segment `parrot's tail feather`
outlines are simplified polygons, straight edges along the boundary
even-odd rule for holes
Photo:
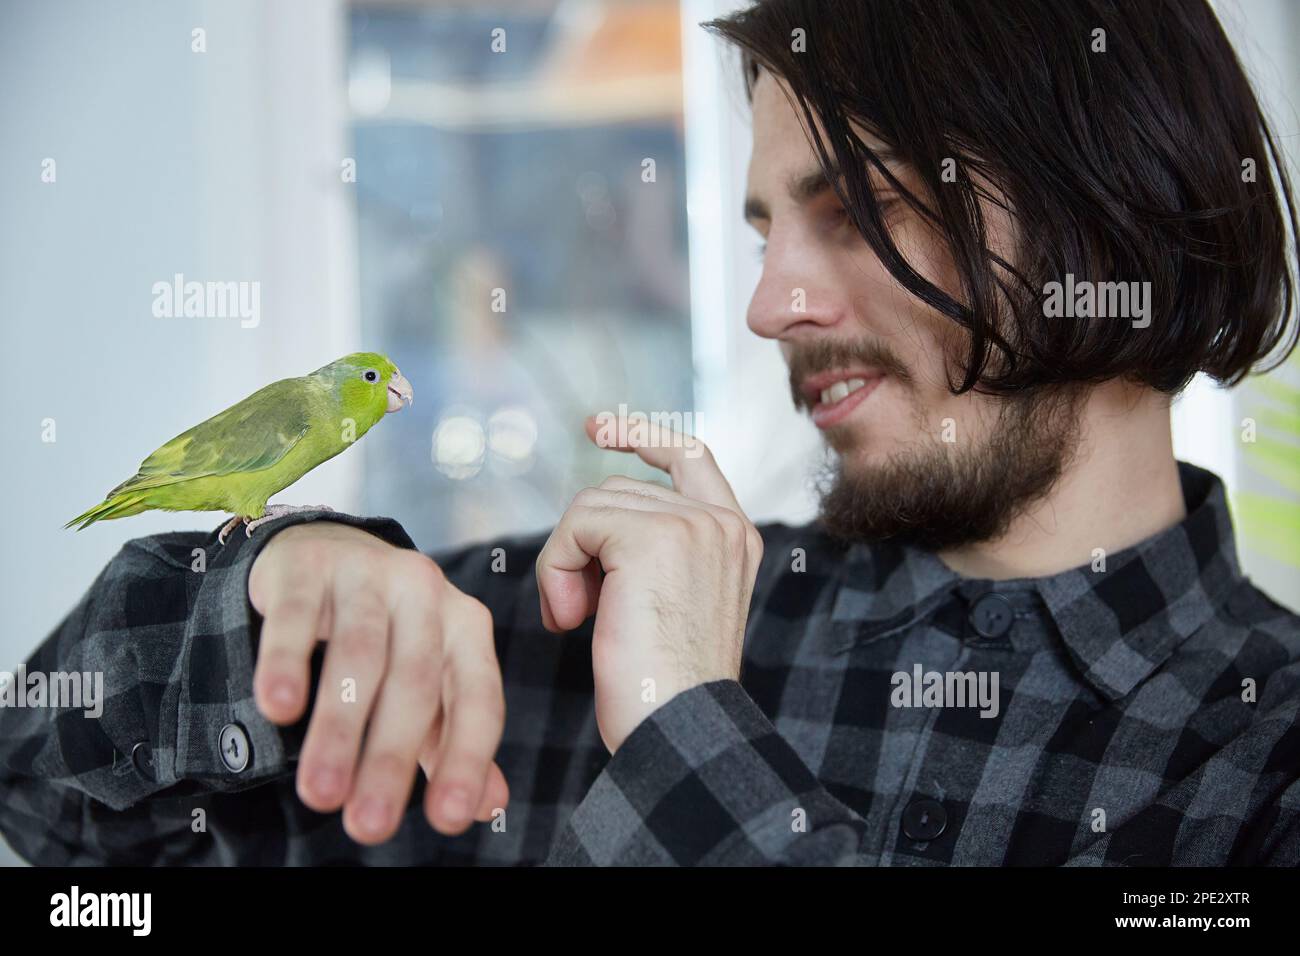
[[[144,504],[145,495],[126,493],[112,496],[65,524],[64,528],[70,528],[76,525],[79,532],[90,524],[102,520],[108,520],[137,514],[148,509],[148,505]]]

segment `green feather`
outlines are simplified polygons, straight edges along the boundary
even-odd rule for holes
[[[388,382],[398,371],[391,361],[377,353],[354,353],[303,377],[279,380],[172,439],[146,458],[135,475],[111,490],[105,500],[64,525],[81,529],[96,521],[125,517],[149,510],[225,511],[251,520],[263,516],[268,499],[323,462],[339,454],[383,417],[388,406]],[[367,373],[376,373],[375,382],[367,381]]]

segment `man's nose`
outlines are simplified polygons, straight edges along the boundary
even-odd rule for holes
[[[769,238],[761,276],[747,310],[747,324],[754,333],[763,337],[777,339],[798,335],[801,327],[809,332],[835,325],[843,319],[846,313],[843,305],[844,297],[838,294],[829,270],[812,255],[791,247],[791,243]]]

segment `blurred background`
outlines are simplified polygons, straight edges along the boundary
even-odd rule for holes
[[[414,384],[417,402],[278,498],[398,518],[423,549],[549,527],[578,490],[613,472],[649,475],[629,459],[587,445],[581,419],[604,409],[688,412],[755,520],[807,521],[814,513],[809,479],[821,457],[813,427],[792,411],[777,348],[744,328],[744,310],[758,275],[757,240],[740,218],[749,128],[736,62],[696,25],[740,5],[730,0],[405,0],[118,0],[0,1],[0,274],[5,466],[0,481],[6,512],[0,567],[0,670],[14,670],[78,598],[125,540],[163,530],[216,527],[220,516],[148,514],[71,533],[60,526],[130,474],[151,449],[273,379],[305,373],[357,348],[386,351]],[[1198,381],[1175,408],[1177,452],[1227,480],[1248,572],[1277,599],[1300,610],[1300,359],[1228,393]],[[1267,105],[1296,174],[1299,6],[1291,0],[1224,0],[1215,5]],[[179,274],[187,280],[258,283],[261,315],[254,328],[236,318],[155,318],[153,286]]]

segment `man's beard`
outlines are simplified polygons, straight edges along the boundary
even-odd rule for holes
[[[929,442],[893,454],[883,464],[854,468],[842,459],[827,466],[817,480],[821,499],[820,522],[831,536],[848,541],[876,541],[889,539],[935,551],[998,539],[1024,510],[1051,490],[1073,456],[1079,438],[1078,403],[1066,395],[1006,398],[988,438],[977,446]]]

